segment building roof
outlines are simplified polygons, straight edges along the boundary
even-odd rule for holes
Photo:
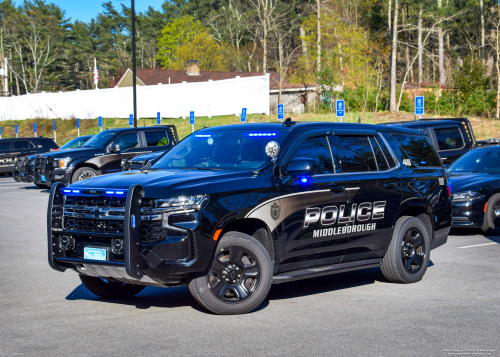
[[[137,68],[137,77],[139,81],[138,85],[156,85],[160,83],[165,84],[176,84],[181,83],[184,81],[188,83],[193,82],[202,82],[210,80],[210,79],[215,81],[234,78],[237,76],[243,77],[260,76],[264,74],[261,72],[248,72],[226,71],[200,71],[200,75],[188,75],[186,70],[181,70],[147,69]],[[317,87],[315,83],[300,84],[302,83],[292,84],[285,80],[283,80],[282,89],[296,89]],[[273,71],[268,73],[270,74],[270,90],[279,90],[279,77],[277,73]],[[122,81],[127,74],[132,72],[132,68],[128,68],[118,83],[119,87]],[[127,82],[124,86],[132,85]]]

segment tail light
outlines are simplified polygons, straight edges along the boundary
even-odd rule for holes
[[[452,186],[451,182],[448,182],[447,187],[447,191],[449,199],[450,198],[452,194]]]

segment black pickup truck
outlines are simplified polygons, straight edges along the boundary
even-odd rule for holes
[[[22,158],[28,155],[41,154],[56,150],[60,147],[50,138],[38,137],[28,137],[26,138],[18,138],[0,139],[0,174],[8,174],[12,173],[14,165],[19,158]]]
[[[122,171],[122,160],[146,153],[156,151],[164,151],[177,143],[178,139],[176,128],[172,125],[150,127],[128,128],[105,130],[94,136],[79,148],[68,150],[58,153],[52,153],[44,155],[40,155],[35,158],[34,171],[35,184],[50,186],[56,182],[71,183],[101,175]]]
[[[470,121],[466,118],[446,118],[444,119],[423,119],[416,121],[410,121],[386,123],[382,125],[396,125],[418,130],[425,134],[438,153],[444,165],[448,165],[470,150],[476,147],[485,145],[490,143],[484,142],[477,142],[474,135]]]

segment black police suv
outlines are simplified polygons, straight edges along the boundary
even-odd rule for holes
[[[22,158],[28,155],[45,153],[51,151],[57,150],[59,147],[51,138],[39,137],[34,138],[30,137],[18,138],[0,139],[0,174],[12,173],[14,165],[19,158]]]
[[[122,171],[122,160],[153,151],[163,151],[174,145],[178,140],[176,128],[172,125],[118,129],[104,130],[90,139],[79,148],[58,153],[53,153],[36,157],[34,173],[35,183],[50,186],[56,182],[72,183],[101,175]]]
[[[451,226],[450,192],[447,175],[436,152],[421,132],[399,127],[333,123],[296,123],[289,120],[282,123],[231,125],[202,129],[184,139],[150,165],[142,169],[98,177],[70,185],[58,184],[52,186],[48,210],[48,256],[50,267],[59,271],[72,270],[80,274],[81,281],[92,292],[104,298],[120,298],[134,296],[147,285],[166,287],[188,285],[193,296],[204,308],[219,314],[237,314],[252,311],[262,303],[273,284],[353,270],[380,266],[386,278],[391,282],[412,283],[421,280],[427,268],[431,250],[445,243]]]
[[[158,152],[153,152],[141,155],[139,155],[133,158],[129,159],[124,159],[122,162],[122,170],[124,171],[137,170],[142,168],[147,165],[154,160],[161,156],[164,152],[165,151],[156,151]]]
[[[477,227],[481,228],[484,234],[491,234],[496,235],[500,234],[500,146],[491,146],[478,148],[470,151],[452,164],[449,168],[453,190],[452,201],[452,226],[463,227]]]
[[[471,124],[467,118],[448,118],[446,119],[423,119],[416,121],[409,121],[393,123],[384,123],[384,125],[398,125],[413,129],[420,130],[428,137],[429,141],[434,147],[440,156],[443,163],[448,165],[470,150],[481,145],[487,145],[486,141],[482,142],[477,142],[474,135]]]
[[[21,157],[16,160],[12,171],[12,175],[15,181],[20,182],[35,182],[34,171],[34,165],[37,155],[31,155],[29,156]],[[82,145],[92,137],[92,135],[85,136],[81,136],[73,139],[59,148],[58,151],[66,150],[80,147]],[[40,188],[45,188],[48,186],[37,184]]]

